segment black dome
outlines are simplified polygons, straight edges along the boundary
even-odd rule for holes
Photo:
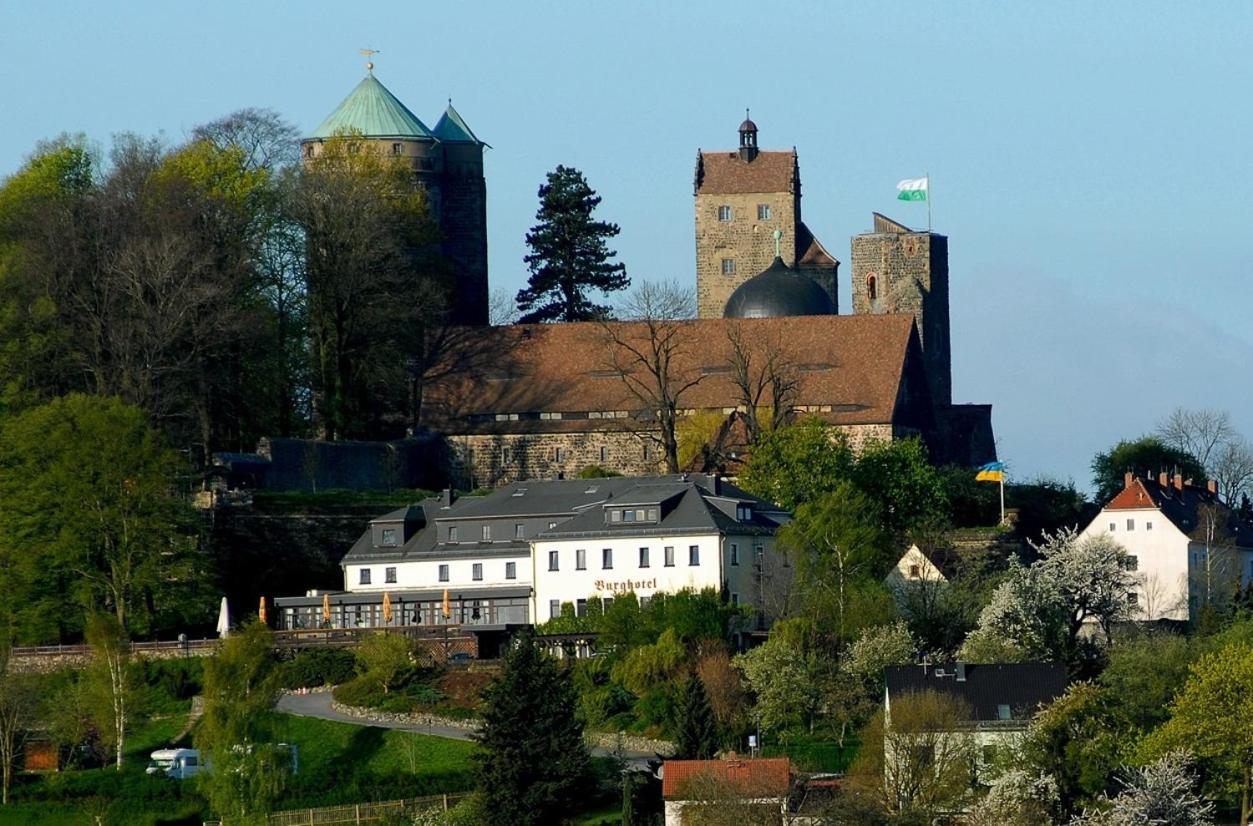
[[[746,117],[746,118],[739,127],[739,132],[757,132],[758,129],[755,123],[750,119]]]
[[[769,268],[740,285],[728,299],[724,312],[724,318],[763,318],[812,315],[834,315],[834,307],[828,294],[816,281],[787,267],[780,257],[776,257]]]

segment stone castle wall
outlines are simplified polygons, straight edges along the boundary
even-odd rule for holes
[[[854,314],[910,313],[916,321],[933,400],[940,407],[951,404],[951,362],[949,328],[948,265],[947,239],[943,236],[927,233],[905,232],[879,232],[855,236],[852,240],[852,304]]]
[[[777,228],[783,232],[780,247],[781,257],[788,266],[795,265],[797,224],[799,215],[799,196],[788,192],[739,194],[696,194],[696,246],[698,318],[722,318],[727,300],[738,286],[769,267],[775,256],[775,244],[772,234]],[[729,222],[719,221],[719,208],[723,206],[731,206],[733,216]],[[767,220],[758,220],[758,205],[768,205],[772,216]],[[723,259],[734,261],[734,274],[723,274]]]

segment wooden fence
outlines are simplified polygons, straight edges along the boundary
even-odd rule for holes
[[[269,816],[269,826],[335,826],[341,824],[357,824],[377,822],[389,816],[402,815],[411,815],[424,810],[437,809],[444,811],[469,796],[466,794],[432,796],[405,800],[398,800],[276,812]],[[203,826],[222,826],[221,821],[205,821]]]

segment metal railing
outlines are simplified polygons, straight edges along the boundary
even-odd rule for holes
[[[411,814],[430,809],[438,809],[445,811],[470,795],[467,794],[446,794],[419,798],[284,811],[271,814],[268,819],[269,826],[335,826],[339,824],[357,824],[375,822],[389,816]],[[204,826],[222,826],[221,821],[204,821]]]

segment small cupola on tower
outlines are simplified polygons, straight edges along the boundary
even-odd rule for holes
[[[739,158],[747,163],[752,161],[758,156],[758,130],[756,125],[749,116],[749,110],[746,108],[746,117],[739,127]]]

